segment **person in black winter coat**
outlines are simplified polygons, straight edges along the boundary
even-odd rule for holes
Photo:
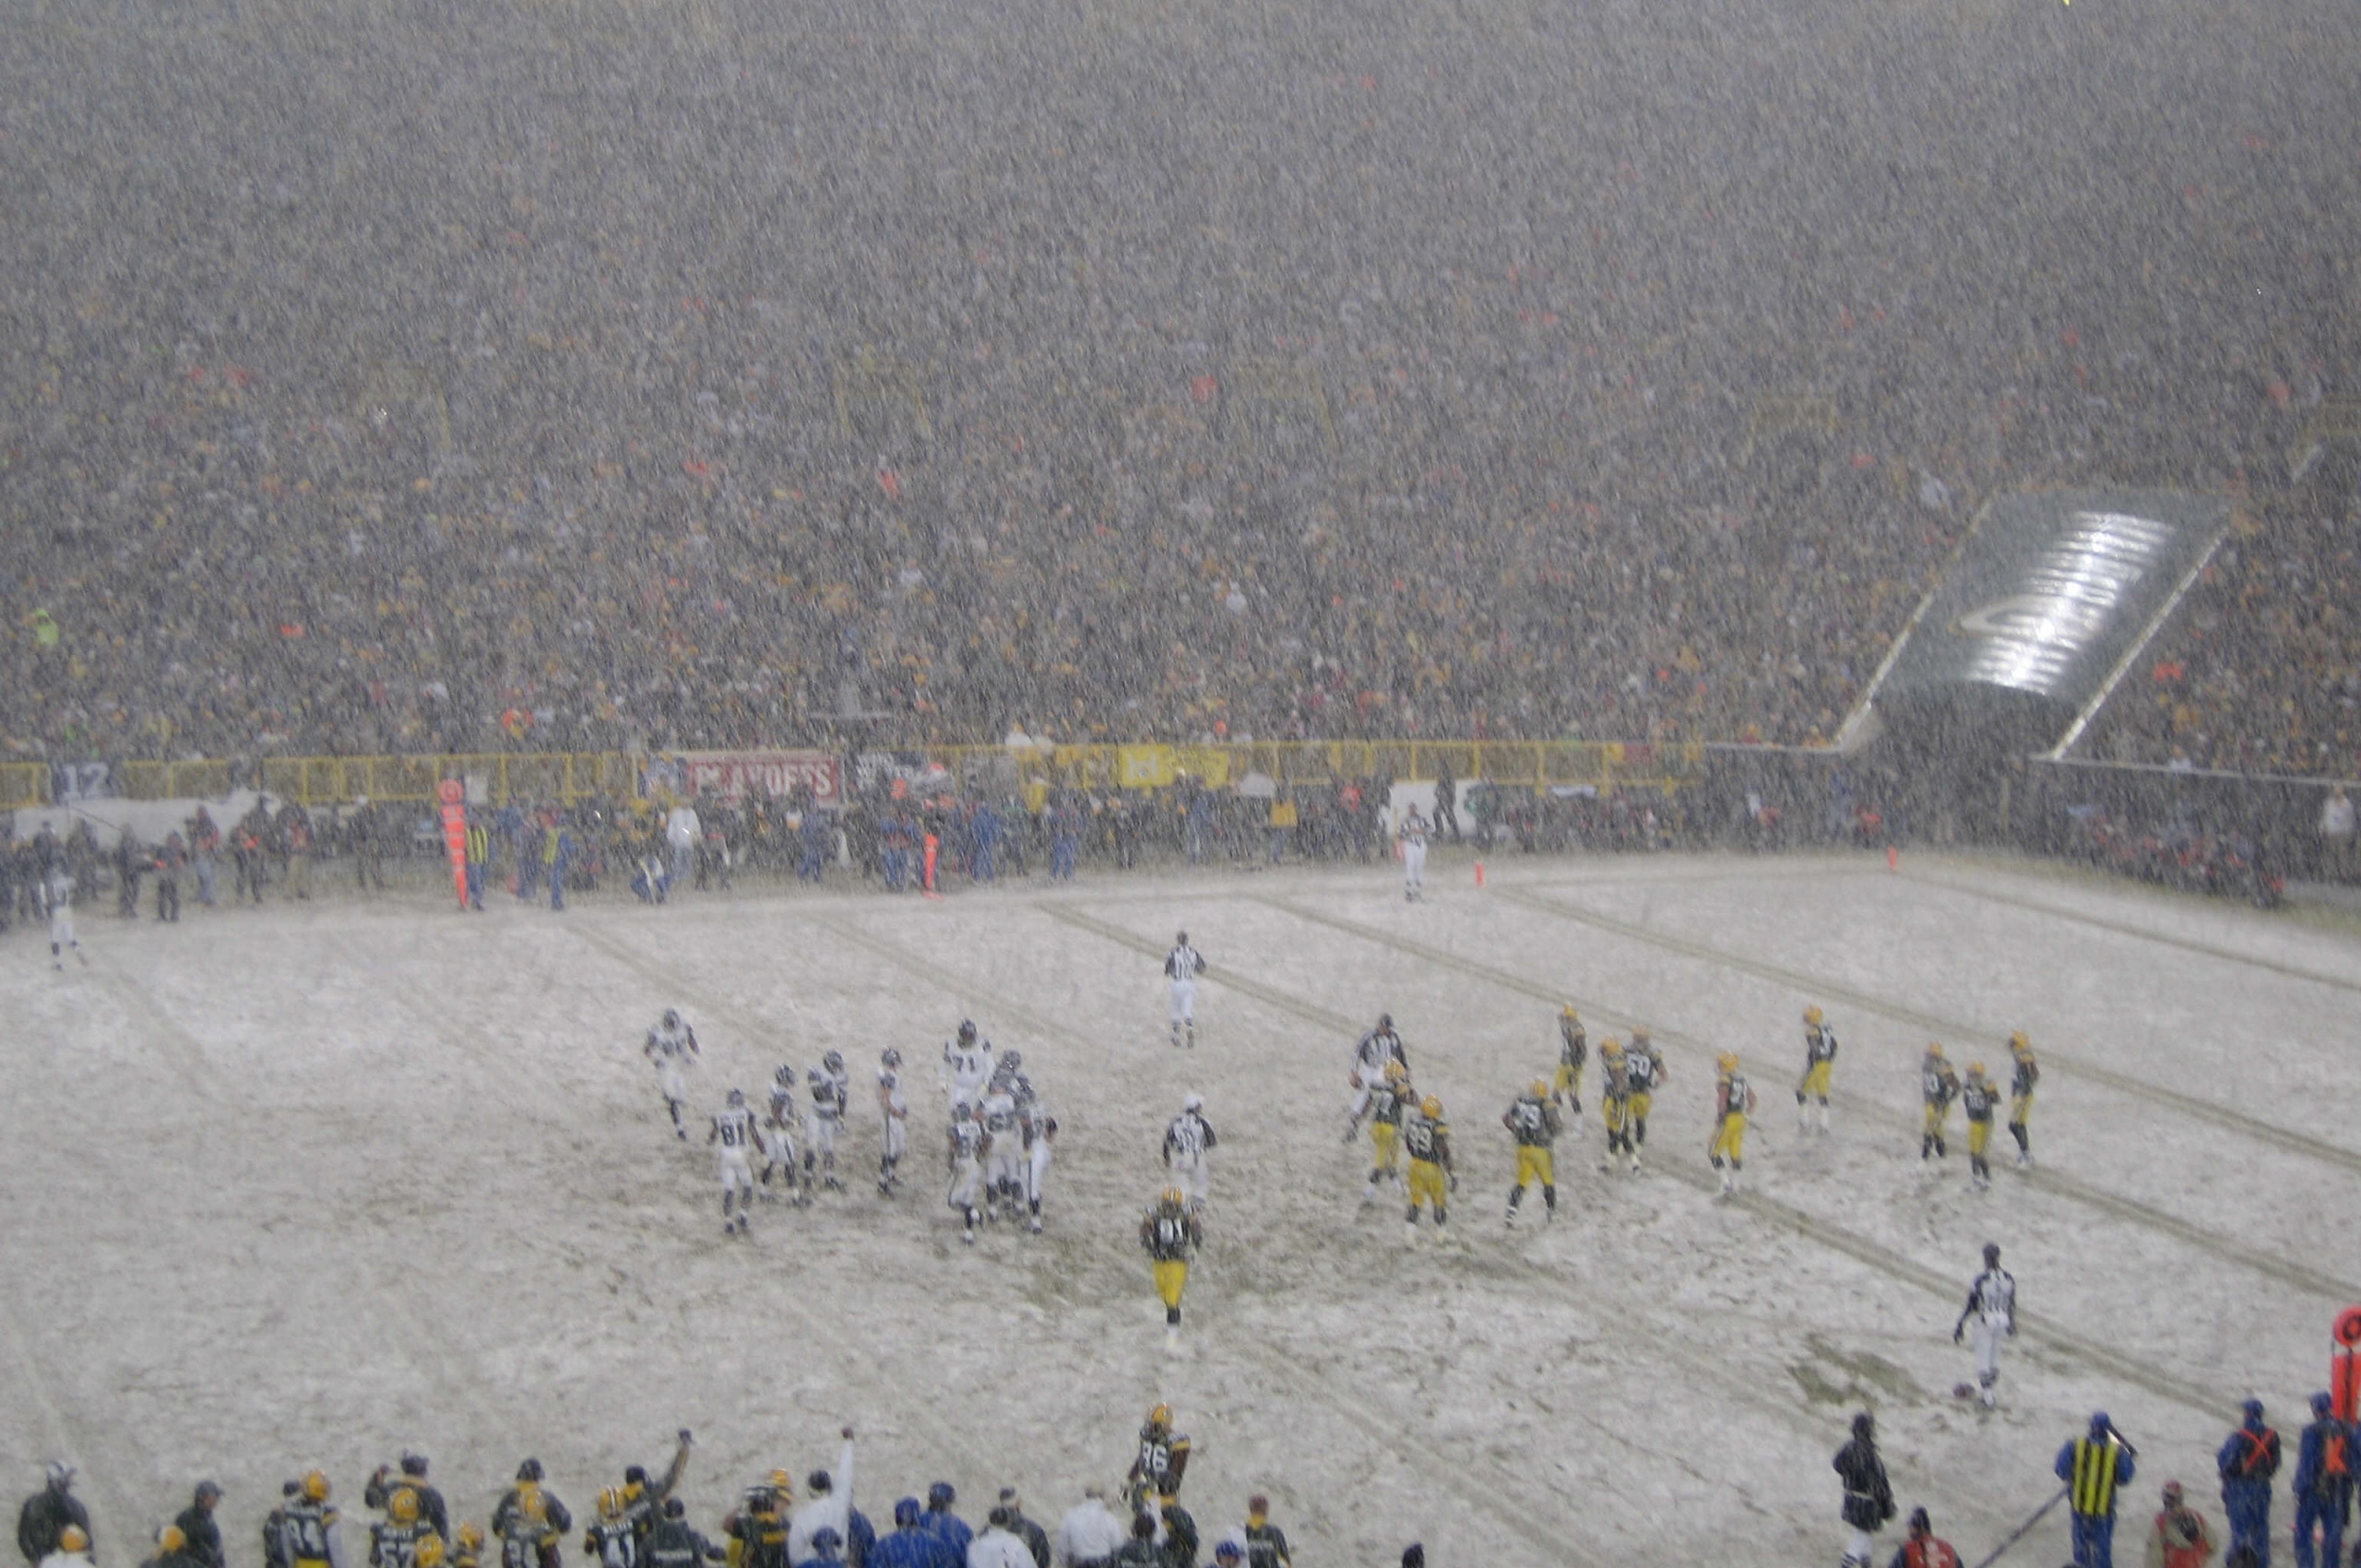
[[[1160,1509],[1166,1538],[1162,1546],[1162,1561],[1165,1568],[1194,1568],[1200,1545],[1200,1537],[1192,1516],[1175,1501],[1167,1501]]]
[[[119,899],[118,916],[125,919],[136,919],[140,877],[148,867],[148,854],[133,830],[127,827],[121,830],[113,855]]]
[[[429,1463],[423,1455],[408,1451],[400,1456],[398,1476],[382,1465],[364,1486],[363,1502],[367,1507],[383,1510],[397,1491],[410,1490],[419,1503],[418,1523],[447,1541],[450,1538],[447,1506],[442,1493],[427,1481]]]
[[[1896,1509],[1885,1468],[1875,1446],[1873,1419],[1866,1410],[1854,1418],[1851,1441],[1835,1455],[1833,1465],[1844,1486],[1843,1519],[1854,1530],[1843,1561],[1844,1568],[1869,1568],[1873,1551],[1872,1536],[1895,1516]]]
[[[726,1554],[686,1523],[684,1502],[677,1496],[665,1497],[659,1517],[649,1528],[643,1547],[642,1562],[648,1568],[705,1568],[705,1564],[724,1560]]]
[[[1050,1545],[1047,1532],[1041,1526],[1023,1514],[1020,1500],[1014,1488],[1003,1487],[1000,1492],[1000,1503],[1010,1514],[1009,1530],[1024,1541],[1038,1568],[1050,1568],[1051,1559]]]
[[[1155,1541],[1156,1522],[1152,1515],[1139,1513],[1133,1521],[1131,1539],[1120,1548],[1111,1561],[1116,1568],[1161,1568],[1162,1555]]]
[[[59,1461],[47,1466],[45,1488],[27,1500],[20,1512],[18,1534],[19,1548],[28,1563],[36,1564],[58,1549],[59,1538],[67,1525],[78,1526],[87,1536],[91,1536],[89,1514],[79,1500],[69,1494],[74,1470]]]
[[[219,1529],[213,1516],[222,1494],[217,1483],[208,1480],[199,1483],[196,1489],[192,1503],[176,1517],[174,1525],[184,1535],[185,1553],[204,1568],[224,1568],[224,1555]]]
[[[164,843],[153,852],[150,861],[156,875],[156,919],[160,921],[178,922],[180,909],[180,877],[187,861],[187,847],[180,833],[176,830],[168,834]]]

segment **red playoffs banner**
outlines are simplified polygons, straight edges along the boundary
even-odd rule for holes
[[[680,752],[647,757],[642,767],[643,794],[668,793],[694,801],[709,792],[727,803],[737,803],[748,796],[765,793],[782,802],[800,785],[807,785],[820,808],[835,808],[843,805],[843,769],[841,758],[830,753],[809,751]]]

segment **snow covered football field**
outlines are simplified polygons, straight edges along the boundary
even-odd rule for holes
[[[6,1289],[0,1322],[0,1476],[22,1496],[53,1455],[77,1463],[109,1568],[212,1476],[238,1568],[282,1479],[318,1465],[354,1512],[368,1470],[418,1446],[461,1515],[479,1519],[528,1453],[579,1516],[628,1462],[661,1463],[680,1425],[698,1433],[686,1494],[706,1529],[757,1472],[832,1464],[840,1423],[861,1429],[856,1501],[883,1526],[896,1497],[947,1478],[974,1521],[1007,1482],[1050,1527],[1086,1483],[1120,1478],[1144,1410],[1167,1399],[1197,1444],[1184,1492],[1208,1544],[1264,1490],[1306,1564],[1390,1564],[1410,1538],[1453,1564],[1831,1564],[1842,1548],[1831,1458],[1854,1408],[1873,1406],[1902,1507],[1921,1502],[1972,1562],[2051,1491],[2051,1455],[2099,1407],[2142,1448],[2132,1516],[2175,1475],[2219,1518],[2210,1456],[2250,1392],[2291,1436],[2326,1372],[2331,1317],[2361,1296],[2361,1156],[2350,1044],[2361,944],[2338,923],[1971,861],[1690,857],[1494,862],[1480,891],[1465,860],[1439,856],[1421,906],[1384,870],[1226,871],[958,891],[942,902],[756,887],[653,911],[606,897],[462,918],[427,892],[129,923],[82,911],[89,968],[54,975],[27,932],[0,943]],[[691,1090],[704,1111],[838,1047],[856,1074],[848,1190],[807,1210],[764,1206],[749,1240],[724,1240],[708,1152],[673,1139],[639,1040],[664,1006],[681,1006],[706,1046]],[[964,1016],[1016,1048],[1062,1124],[1041,1238],[997,1227],[968,1250],[941,1197],[939,1044]],[[1595,1099],[1560,1157],[1561,1218],[1501,1226],[1512,1147],[1497,1119],[1520,1085],[1551,1067],[1558,999],[1574,1000],[1596,1039],[1645,1018],[1667,1052],[1643,1172],[1602,1175]],[[1448,1237],[1406,1241],[1398,1206],[1359,1202],[1368,1146],[1340,1146],[1350,1045],[1382,1008],[1399,1022],[1421,1087],[1444,1099],[1464,1177]],[[2032,1175],[2010,1170],[1997,1128],[1995,1190],[1971,1192],[1956,1112],[1952,1159],[1919,1163],[1915,1063],[1928,1038],[2003,1075],[2014,1026],[2043,1052]],[[1160,1185],[1159,1129],[1193,1088],[1219,1133],[1207,1251],[1191,1279],[1181,1349],[1169,1353],[1134,1224]],[[1994,1416],[1952,1397],[1972,1368],[1948,1335],[1984,1241],[2002,1243],[2025,1310]],[[1705,1161],[1714,1050],[1739,1050],[1762,1098],[1739,1200],[1717,1202]],[[914,1132],[902,1196],[874,1195],[875,1119],[860,1097],[886,1044],[910,1059]],[[1801,1007],[1816,1001],[1842,1038],[1834,1135],[1799,1138],[1791,1111]],[[1209,961],[1193,1053],[1168,1046],[1160,960],[1180,923]],[[2061,1511],[2005,1561],[2051,1567],[2067,1555]]]

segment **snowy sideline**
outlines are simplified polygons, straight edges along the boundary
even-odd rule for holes
[[[0,1007],[9,1020],[0,1473],[30,1493],[51,1456],[75,1462],[110,1568],[211,1476],[241,1568],[284,1478],[324,1467],[350,1508],[369,1470],[418,1447],[460,1517],[481,1518],[527,1454],[577,1506],[694,1427],[689,1512],[707,1530],[757,1473],[831,1463],[839,1424],[862,1430],[859,1503],[873,1519],[939,1478],[976,1507],[1010,1483],[1044,1521],[1121,1474],[1143,1411],[1162,1398],[1197,1443],[1183,1496],[1210,1543],[1264,1491],[1306,1563],[1390,1562],[1415,1538],[1434,1563],[1830,1562],[1843,1545],[1830,1461],[1854,1408],[1874,1407],[1896,1491],[1974,1560],[2049,1494],[2054,1451],[2101,1407],[2142,1450],[2130,1518],[2174,1476],[2219,1520],[2210,1456],[2250,1392],[2292,1435],[2361,1270],[2333,1247],[2361,1218],[2361,1152],[2339,1084],[2361,952],[2344,926],[1968,860],[1664,858],[1495,862],[1479,890],[1464,858],[1441,856],[1418,906],[1382,870],[1172,873],[959,892],[940,903],[750,887],[650,910],[602,895],[557,915],[505,898],[464,919],[427,891],[129,922],[82,911],[89,969],[53,973],[32,932],[0,938]],[[746,1241],[724,1241],[708,1155],[672,1139],[640,1036],[671,1004],[699,1029],[698,1110],[841,1048],[856,1073],[848,1190],[804,1210],[763,1206]],[[1560,1154],[1561,1218],[1501,1228],[1513,1155],[1499,1113],[1551,1061],[1558,998],[1576,1001],[1596,1040],[1642,1016],[1668,1049],[1643,1170],[1602,1175],[1595,1099]],[[1040,1238],[997,1226],[968,1250],[940,1195],[939,1044],[964,1016],[1026,1061],[1062,1126]],[[1447,1242],[1359,1198],[1367,1146],[1340,1146],[1350,1044],[1382,1007],[1400,1022],[1421,1087],[1444,1099],[1463,1177]],[[1917,1159],[1915,1063],[1928,1038],[2000,1069],[2016,1026],[2044,1054],[2031,1176],[1999,1166],[1990,1194]],[[1219,1132],[1206,1252],[1190,1284],[1181,1349],[1169,1353],[1133,1224],[1159,1186],[1158,1130],[1192,1089]],[[1952,1398],[1970,1362],[1948,1334],[1986,1239],[2018,1275],[2026,1334],[2005,1354],[1997,1415]],[[1706,1161],[1714,1050],[1738,1050],[1762,1097],[1740,1199],[1717,1203]],[[1833,1135],[1799,1138],[1789,1111],[1801,1006],[1814,1001],[1843,1038]],[[886,1044],[910,1059],[912,1151],[897,1200],[874,1195],[875,1120],[861,1095]],[[1177,924],[1208,959],[1193,1053],[1168,1045],[1159,962]],[[2063,1514],[2044,1522],[2009,1561],[2061,1561]]]

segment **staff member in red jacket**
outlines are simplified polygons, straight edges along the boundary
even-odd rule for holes
[[[2218,1548],[2204,1516],[2184,1504],[2183,1489],[2177,1481],[2166,1481],[2162,1490],[2162,1509],[2154,1517],[2145,1546],[2145,1568],[2204,1568]]]
[[[1898,1549],[1888,1568],[1961,1568],[1961,1559],[1951,1545],[1933,1535],[1928,1512],[1924,1506],[1914,1508],[1908,1522],[1908,1539]]]

